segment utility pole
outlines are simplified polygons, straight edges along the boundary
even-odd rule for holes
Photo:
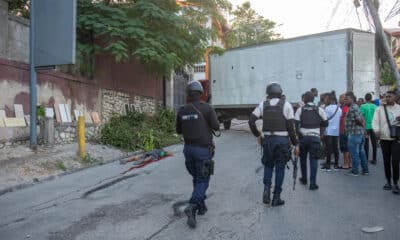
[[[388,58],[389,63],[394,76],[395,77],[397,89],[400,90],[400,75],[389,45],[388,40],[386,34],[385,34],[378,14],[374,4],[374,0],[365,0],[370,13],[375,25],[376,33],[379,39],[383,46],[383,48]]]
[[[30,146],[33,150],[37,148],[37,115],[37,84],[35,64],[35,7],[35,0],[31,0],[30,3]]]

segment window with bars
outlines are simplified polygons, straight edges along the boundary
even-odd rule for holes
[[[198,65],[200,66],[195,66],[194,68],[194,72],[205,72],[205,65]]]

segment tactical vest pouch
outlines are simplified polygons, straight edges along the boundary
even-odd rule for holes
[[[277,154],[281,154],[283,157],[285,163],[286,163],[290,160],[291,156],[291,153],[289,148],[283,145],[280,146],[276,149],[277,153]]]
[[[319,139],[314,141],[313,141],[311,146],[310,153],[310,158],[315,159],[324,159],[326,154],[325,152],[325,148],[323,148],[323,146],[320,140]]]
[[[214,166],[215,162],[214,161],[210,159],[211,160],[207,160],[204,164],[204,168],[203,170],[204,176],[208,177],[209,176],[214,175]]]

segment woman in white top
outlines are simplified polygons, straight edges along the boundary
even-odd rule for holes
[[[337,97],[336,99],[335,91],[332,91],[328,96],[327,100],[328,100],[327,106],[325,108],[325,112],[329,121],[329,124],[325,131],[325,140],[327,152],[326,157],[326,165],[321,168],[330,172],[331,166],[331,155],[334,154],[335,160],[334,165],[334,169],[337,170],[339,169],[339,155],[338,142],[340,126],[340,117],[342,113],[341,109],[337,102]]]

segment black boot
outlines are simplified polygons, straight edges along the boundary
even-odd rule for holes
[[[198,210],[197,214],[200,215],[204,215],[207,211],[208,210],[206,205],[204,201],[202,201],[199,206],[198,209]]]
[[[272,202],[272,206],[278,206],[283,205],[285,204],[284,199],[283,201],[280,197],[280,194],[274,194],[273,197]]]
[[[299,180],[302,185],[307,185],[307,179],[302,177],[300,177]]]
[[[196,214],[197,206],[194,204],[190,204],[185,208],[184,212],[187,216],[188,218],[187,220],[187,224],[190,226],[188,227],[195,228],[196,226]]]
[[[271,202],[270,193],[271,195],[270,187],[265,186],[264,188],[263,197],[263,203],[266,204],[270,204]]]

